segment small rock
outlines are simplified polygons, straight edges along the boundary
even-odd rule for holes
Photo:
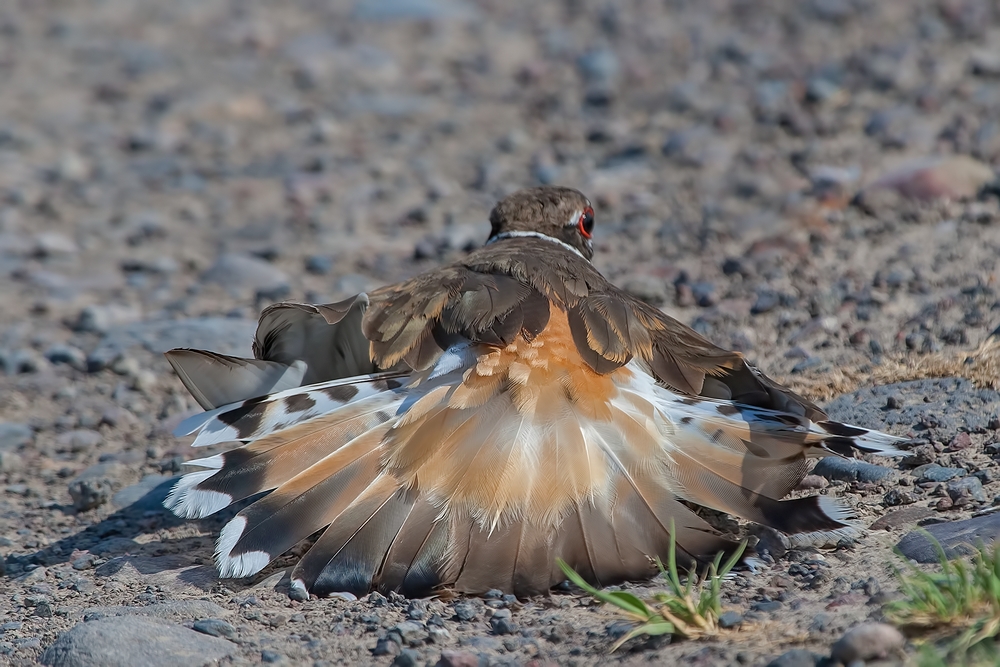
[[[850,630],[833,645],[831,652],[832,658],[846,664],[856,661],[863,661],[888,658],[891,654],[901,651],[905,643],[904,637],[895,627],[882,623],[865,623]]]
[[[55,365],[66,364],[76,370],[83,371],[87,371],[87,363],[86,354],[81,350],[68,344],[56,344],[51,346],[45,351],[44,355],[47,360]]]
[[[284,661],[284,656],[280,653],[270,650],[263,650],[261,653],[261,662],[268,664],[276,664]]]
[[[139,483],[129,486],[118,491],[112,496],[111,501],[115,508],[121,509],[126,507],[147,512],[158,512],[165,511],[162,504],[178,478],[161,475],[151,474],[145,476]]]
[[[196,631],[208,635],[218,637],[224,637],[228,639],[235,639],[237,633],[234,627],[230,624],[219,619],[209,618],[195,621],[192,627]]]
[[[798,489],[814,490],[823,489],[829,486],[828,480],[823,476],[812,474],[808,474],[799,482]]]
[[[993,168],[966,155],[955,155],[949,157],[925,159],[904,166],[881,177],[865,190],[882,189],[891,189],[908,198],[920,201],[930,201],[942,199],[960,199],[974,196],[982,187],[996,179]]]
[[[272,296],[277,293],[287,293],[290,289],[289,279],[285,273],[268,262],[253,256],[230,253],[226,253],[219,256],[215,263],[202,275],[203,280],[220,284],[236,296],[249,293],[254,294],[266,293]]]
[[[468,651],[454,650],[447,650],[441,652],[439,659],[434,667],[480,667],[485,665],[485,661],[483,661],[475,654]]]
[[[811,474],[818,475],[831,480],[867,482],[872,483],[884,480],[892,476],[893,472],[891,469],[857,460],[830,456],[821,459],[814,468]]]
[[[89,429],[78,429],[65,432],[57,436],[56,441],[60,451],[67,451],[73,453],[88,451],[98,447],[101,443],[103,439],[99,432]]]
[[[236,645],[226,640],[207,636],[175,624],[156,619],[129,616],[100,619],[81,623],[61,635],[41,656],[41,664],[53,667],[88,667],[96,664],[105,667],[122,667],[130,665],[143,665],[149,667],[182,667],[220,660],[236,652]]]
[[[456,603],[454,607],[455,616],[457,620],[469,622],[476,620],[478,617],[478,613],[476,609],[472,604],[466,603]]]
[[[420,661],[419,655],[414,649],[403,649],[395,658],[391,664],[394,667],[416,667],[421,664]]]
[[[586,52],[577,59],[577,65],[587,84],[601,87],[614,86],[619,73],[620,67],[616,54],[610,49],[605,48]]]
[[[894,488],[884,495],[883,504],[888,507],[894,506],[907,505],[915,503],[917,499],[911,492],[903,490],[899,488]]]
[[[706,282],[699,282],[691,285],[691,290],[696,304],[700,307],[709,307],[717,304],[719,300],[719,296],[714,284]]]
[[[751,314],[755,315],[769,312],[775,308],[780,304],[780,297],[776,292],[770,291],[762,291],[757,294],[756,300],[751,309]]]
[[[949,450],[954,451],[965,449],[971,446],[972,442],[970,434],[966,432],[959,432],[949,441],[948,448]]]
[[[751,610],[768,613],[778,612],[782,607],[782,602],[775,600],[773,601],[768,601],[756,602],[751,605]]]
[[[81,332],[106,333],[114,327],[131,323],[141,319],[142,314],[139,309],[121,304],[90,305],[81,311],[73,326],[73,330]]]
[[[332,271],[334,264],[334,258],[328,255],[309,255],[305,261],[305,270],[309,273],[316,275],[327,275]]]
[[[391,639],[387,638],[382,638],[376,641],[376,645],[373,650],[373,655],[377,656],[388,655],[397,655],[401,652],[401,648],[399,644]]]
[[[804,649],[793,649],[782,654],[768,663],[766,667],[816,667],[824,657]]]
[[[389,638],[396,634],[400,639],[400,644],[407,644],[413,646],[423,643],[427,636],[426,628],[420,623],[413,621],[403,621],[389,630]]]
[[[117,485],[117,479],[123,470],[123,465],[113,462],[97,464],[88,468],[70,482],[68,490],[73,502],[74,507],[79,511],[86,511],[100,506],[109,501]]]
[[[510,618],[497,618],[495,615],[490,621],[491,628],[495,635],[514,635],[517,631],[517,627]]]
[[[944,482],[955,478],[965,474],[965,470],[961,468],[948,468],[935,464],[929,464],[915,468],[912,472],[920,482]]]
[[[739,613],[735,611],[726,611],[719,616],[718,621],[719,626],[725,629],[729,629],[737,627],[743,623],[743,616]]]
[[[34,433],[31,427],[27,424],[14,422],[0,422],[0,450],[14,450],[31,443],[34,437]]]
[[[987,499],[981,481],[977,478],[973,476],[949,481],[947,484],[946,490],[950,498],[957,503],[962,499],[970,498],[974,501],[980,503],[985,503]]]

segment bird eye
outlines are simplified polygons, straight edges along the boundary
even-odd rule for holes
[[[578,221],[577,227],[580,233],[586,240],[591,238],[594,225],[594,210],[590,207],[584,208],[584,210]]]

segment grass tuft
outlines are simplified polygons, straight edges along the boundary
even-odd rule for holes
[[[1000,636],[1000,549],[995,545],[988,550],[981,542],[969,562],[964,559],[949,560],[940,543],[924,530],[925,538],[932,543],[938,558],[938,567],[929,573],[907,561],[908,571],[895,570],[903,597],[888,604],[885,609],[886,617],[909,633],[926,635],[929,640],[941,643],[945,664],[981,664],[979,656],[996,656],[996,641]],[[925,645],[919,662],[924,665],[936,665],[935,652]]]
[[[746,547],[745,540],[726,562],[722,563],[723,553],[719,553],[700,578],[692,567],[682,584],[676,561],[676,547],[672,522],[667,566],[657,557],[655,562],[669,585],[669,591],[655,593],[649,603],[629,592],[600,590],[588,583],[563,560],[556,560],[559,566],[570,581],[596,599],[619,608],[626,616],[638,624],[612,646],[612,652],[633,638],[641,636],[669,635],[692,639],[718,634],[718,619],[721,613],[721,583],[740,559]]]

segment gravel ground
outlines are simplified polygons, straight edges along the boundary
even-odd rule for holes
[[[829,402],[833,416],[917,438],[909,459],[867,466],[826,464],[805,485],[850,500],[870,529],[856,544],[787,553],[773,536],[760,535],[774,561],[760,573],[741,573],[724,589],[733,627],[711,642],[635,641],[609,657],[609,647],[629,628],[618,615],[567,591],[532,600],[289,600],[280,562],[251,581],[216,580],[211,565],[213,538],[227,516],[181,523],[158,506],[190,450],[169,431],[196,408],[159,353],[186,345],[247,355],[258,309],[275,300],[336,300],[460,256],[487,235],[486,213],[497,198],[526,184],[557,183],[582,188],[597,206],[597,266],[613,280],[778,375],[829,398],[835,373],[877,374],[890,359],[962,358],[1000,325],[1000,185],[1000,10],[989,0],[648,1],[332,0],[328,2],[15,0],[0,4],[0,602],[0,663],[70,665],[302,664],[489,665],[598,664],[817,665],[844,632],[878,615],[894,593],[891,548],[914,524],[966,519],[991,507],[1000,491],[1000,396],[977,379],[928,379],[855,393]],[[995,515],[983,514],[972,526],[988,537],[1000,532]],[[874,654],[879,640],[861,631],[844,640]]]

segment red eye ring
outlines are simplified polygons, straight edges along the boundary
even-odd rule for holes
[[[591,239],[594,225],[594,212],[593,208],[588,206],[584,210],[579,219],[577,225],[578,230],[585,239]]]

